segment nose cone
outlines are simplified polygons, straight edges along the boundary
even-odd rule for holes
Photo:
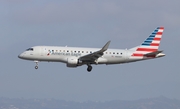
[[[23,58],[23,54],[19,54],[21,55],[18,55],[18,58],[22,59]]]

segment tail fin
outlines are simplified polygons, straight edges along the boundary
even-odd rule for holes
[[[162,35],[164,28],[165,27],[157,27],[151,34],[140,46],[130,49],[131,50],[135,50],[135,52],[131,55],[134,56],[145,56],[143,55],[149,53],[153,52],[158,51],[158,50],[162,36]]]

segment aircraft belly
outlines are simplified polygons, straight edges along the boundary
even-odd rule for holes
[[[126,63],[127,61],[127,59],[123,57],[110,57],[112,58],[108,58],[107,64],[115,64]]]
[[[144,60],[143,57],[135,57],[131,56],[130,58],[129,56],[128,62],[134,62]]]

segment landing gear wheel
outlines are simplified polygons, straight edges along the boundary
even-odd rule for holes
[[[34,61],[36,64],[35,69],[38,69],[38,61]]]
[[[87,71],[90,72],[91,72],[92,68],[92,66],[88,66]]]
[[[38,66],[35,66],[35,69],[38,69]]]

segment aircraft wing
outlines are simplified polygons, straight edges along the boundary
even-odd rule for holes
[[[153,52],[145,54],[143,55],[148,57],[151,56],[156,56],[158,54],[164,52],[162,51],[157,51]]]
[[[79,60],[86,62],[92,62],[102,56],[104,51],[106,51],[108,49],[110,42],[109,40],[102,48],[101,50],[88,54],[79,58]]]

